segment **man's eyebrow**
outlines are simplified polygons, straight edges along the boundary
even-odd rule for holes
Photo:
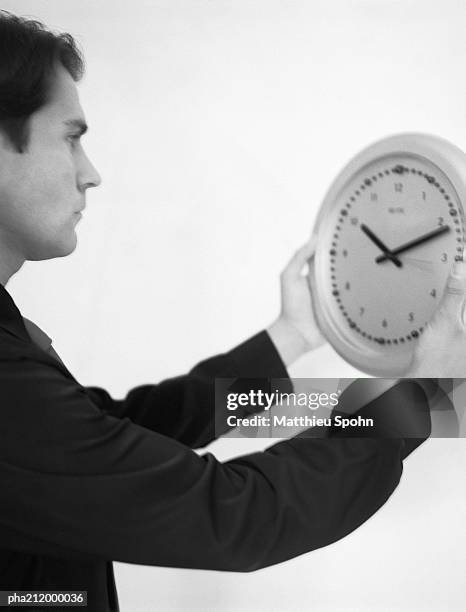
[[[73,127],[79,130],[79,134],[82,135],[88,130],[88,126],[87,125],[83,120],[79,119],[70,119],[63,122],[66,126],[68,126]]]

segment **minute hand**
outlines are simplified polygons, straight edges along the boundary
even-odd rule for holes
[[[396,248],[391,251],[392,255],[397,255],[426,242],[434,238],[435,237],[447,232],[450,231],[450,227],[445,225],[438,228],[421,236],[402,245]],[[375,258],[376,263],[380,263],[388,259],[387,255],[383,254]]]

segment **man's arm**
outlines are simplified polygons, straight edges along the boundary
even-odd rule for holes
[[[248,389],[261,389],[265,392],[269,391],[267,379],[288,379],[288,373],[268,333],[264,330],[227,353],[210,358],[200,363],[186,375],[166,380],[156,385],[152,384],[142,385],[130,390],[124,399],[114,400],[106,390],[96,387],[85,387],[93,402],[108,414],[118,418],[128,418],[135,423],[146,428],[177,440],[193,448],[199,448],[211,442],[219,432],[215,427],[216,414],[215,405],[215,378],[249,379],[250,383]],[[236,412],[240,417],[241,409]],[[218,418],[218,422],[227,420]]]
[[[315,321],[308,279],[302,272],[314,256],[315,242],[314,237],[295,253],[280,275],[281,299],[281,308],[279,316],[268,328],[229,352],[207,360],[195,367],[188,375],[170,379],[157,385],[143,385],[131,390],[123,400],[114,400],[104,389],[88,386],[87,391],[93,401],[109,414],[121,418],[128,417],[135,423],[180,441],[194,448],[206,445],[215,438],[215,434],[225,433],[227,429],[215,432],[215,378],[228,378],[249,379],[248,389],[270,391],[267,380],[282,379],[281,387],[283,391],[291,391],[291,384],[286,382],[288,375],[286,368],[301,355],[322,345],[325,341]],[[236,414],[242,416],[240,407]],[[226,422],[225,418],[217,421]]]
[[[62,557],[96,557],[143,564],[250,572],[329,544],[347,535],[371,516],[390,497],[401,475],[406,443],[400,439],[346,439],[324,440],[293,438],[272,446],[264,452],[254,453],[221,464],[211,453],[200,456],[181,443],[136,425],[126,418],[118,419],[101,412],[82,387],[52,366],[30,360],[3,360],[0,365],[0,387],[2,391],[0,438],[0,536],[3,548]],[[403,382],[412,399],[425,403],[425,395],[414,382]]]

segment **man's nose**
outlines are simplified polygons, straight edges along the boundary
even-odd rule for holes
[[[84,191],[89,188],[99,186],[101,183],[101,177],[96,169],[87,156],[84,154],[83,164],[78,178],[80,191]]]

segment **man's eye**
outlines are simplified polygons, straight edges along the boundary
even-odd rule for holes
[[[73,146],[79,141],[80,137],[80,135],[69,135],[67,138],[68,142],[70,142]]]

